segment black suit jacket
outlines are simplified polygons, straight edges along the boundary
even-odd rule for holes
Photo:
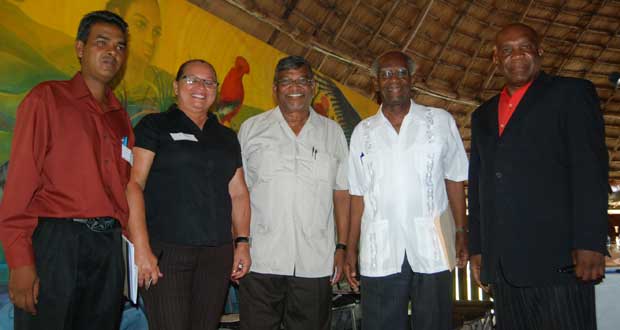
[[[501,137],[498,136],[498,95],[484,103],[473,113],[471,123],[472,135],[468,193],[469,201],[470,255],[482,254],[482,282],[493,283],[500,263],[505,277],[512,284],[518,286],[541,286],[575,281],[574,275],[560,274],[558,268],[572,264],[571,250],[584,249],[606,253],[608,173],[608,156],[605,144],[604,123],[598,97],[592,83],[586,80],[547,75],[541,72],[531,85],[515,110]]]

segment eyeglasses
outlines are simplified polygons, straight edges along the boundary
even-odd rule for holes
[[[286,78],[280,79],[276,81],[277,85],[281,86],[282,87],[286,87],[290,86],[294,84],[302,86],[308,86],[312,85],[313,81],[313,79],[304,77],[300,77],[300,78],[293,80],[295,79]]]
[[[209,88],[210,89],[215,88],[218,86],[218,82],[216,81],[211,80],[207,79],[203,79],[195,76],[183,76],[181,79],[189,86],[197,86],[201,83],[205,88]]]
[[[396,70],[380,70],[379,74],[379,78],[383,80],[387,80],[393,78],[391,77],[395,77],[398,79],[403,79],[409,76],[409,72],[408,69],[404,68],[400,68]]]

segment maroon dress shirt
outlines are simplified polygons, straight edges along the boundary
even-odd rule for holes
[[[110,89],[107,90],[107,110],[101,108],[90,92],[81,74],[77,73],[70,81],[45,81],[32,89],[19,106],[10,155],[8,176],[0,209],[0,237],[8,265],[12,268],[35,264],[31,237],[40,217],[65,218],[83,218],[105,216],[117,218],[125,229],[129,213],[125,192],[130,172],[130,164],[122,156],[122,143],[131,148],[134,142],[133,131],[127,114]]]

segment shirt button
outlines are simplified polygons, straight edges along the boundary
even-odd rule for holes
[[[495,174],[496,178],[501,179],[503,175],[501,172],[496,172]]]
[[[509,104],[509,106],[511,109],[513,105],[511,104]]]

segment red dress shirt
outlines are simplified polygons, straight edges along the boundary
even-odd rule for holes
[[[130,172],[130,164],[121,157],[123,138],[130,149],[134,142],[133,131],[127,114],[111,90],[107,90],[108,108],[105,112],[93,97],[83,79],[81,73],[77,73],[70,81],[47,81],[36,86],[24,99],[18,109],[9,163],[9,169],[0,211],[0,237],[8,265],[12,268],[34,264],[34,258],[31,237],[40,217],[65,218],[82,218],[108,216],[118,219],[125,229],[128,217],[128,205],[125,194]]]
[[[516,108],[533,81],[530,82],[516,90],[511,96],[507,88],[508,87],[504,87],[500,95],[498,110],[498,118],[499,136],[501,136],[504,130]]]

